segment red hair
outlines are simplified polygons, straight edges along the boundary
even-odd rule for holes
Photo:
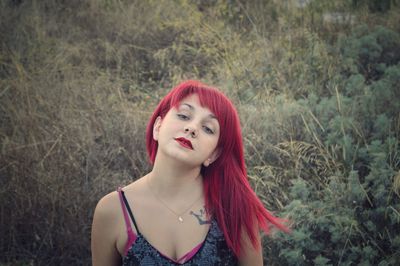
[[[216,116],[220,125],[220,135],[217,146],[221,153],[217,160],[207,167],[202,167],[201,172],[203,177],[206,211],[214,216],[225,237],[227,244],[238,257],[241,251],[241,233],[245,231],[255,248],[257,244],[257,228],[261,228],[265,233],[269,233],[269,225],[273,224],[283,231],[288,231],[279,218],[273,216],[263,205],[252,189],[247,178],[244,157],[242,138],[239,118],[236,110],[231,101],[221,92],[198,81],[189,80],[181,83],[169,92],[161,101],[156,108],[148,124],[146,132],[146,143],[148,153],[151,163],[154,163],[157,152],[158,144],[153,138],[153,126],[158,116],[164,117],[172,107],[177,107],[183,99],[193,94],[197,94],[201,105],[210,109]]]

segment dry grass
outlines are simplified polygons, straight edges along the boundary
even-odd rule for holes
[[[310,92],[320,93],[333,88],[333,84],[324,83],[334,76],[336,59],[330,56],[322,38],[330,29],[326,25],[314,30],[307,16],[292,10],[286,10],[284,5],[256,1],[252,4],[230,5],[222,2],[197,4],[187,1],[44,1],[12,1],[0,0],[0,142],[0,261],[14,265],[88,265],[90,261],[89,243],[91,220],[95,204],[101,196],[141,176],[149,170],[144,143],[144,133],[147,120],[156,103],[165,92],[182,79],[197,78],[221,87],[236,103],[241,114],[249,175],[257,192],[271,210],[279,210],[287,203],[290,180],[299,176],[322,185],[329,176],[341,166],[322,143],[309,123],[317,123],[310,113],[295,104],[294,100]],[[336,28],[337,33],[346,32],[347,28]],[[314,60],[312,64],[303,64],[308,60]],[[395,23],[387,22],[395,28]]]

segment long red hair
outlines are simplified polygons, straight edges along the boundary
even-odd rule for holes
[[[220,125],[220,135],[217,147],[221,152],[217,160],[207,167],[202,167],[201,172],[203,176],[206,210],[216,219],[219,226],[223,232],[228,245],[238,257],[241,251],[241,233],[245,232],[255,248],[257,244],[257,228],[261,228],[265,233],[269,233],[269,225],[273,224],[281,230],[288,231],[279,218],[273,216],[263,205],[252,189],[247,178],[244,157],[242,138],[239,117],[233,104],[223,93],[198,81],[189,80],[181,83],[170,91],[161,101],[156,108],[148,124],[146,132],[146,143],[148,153],[151,163],[154,163],[157,152],[158,144],[153,138],[153,126],[157,117],[164,117],[171,108],[177,107],[183,99],[193,94],[197,94],[201,105],[210,109],[216,116]]]

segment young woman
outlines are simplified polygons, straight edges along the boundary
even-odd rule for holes
[[[176,87],[159,103],[148,124],[146,135],[148,154],[153,167],[151,172],[125,187],[107,195],[100,200],[94,213],[91,242],[93,265],[253,265],[263,265],[260,235],[260,229],[268,234],[270,223],[283,230],[287,230],[278,219],[268,212],[251,188],[247,179],[243,154],[243,148],[239,118],[235,109],[229,99],[216,89],[207,86],[197,81],[186,81]]]

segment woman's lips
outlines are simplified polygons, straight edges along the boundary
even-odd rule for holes
[[[187,139],[182,137],[178,137],[180,138],[175,138],[176,141],[182,146],[189,149],[193,150],[193,147],[190,141],[190,140]]]

